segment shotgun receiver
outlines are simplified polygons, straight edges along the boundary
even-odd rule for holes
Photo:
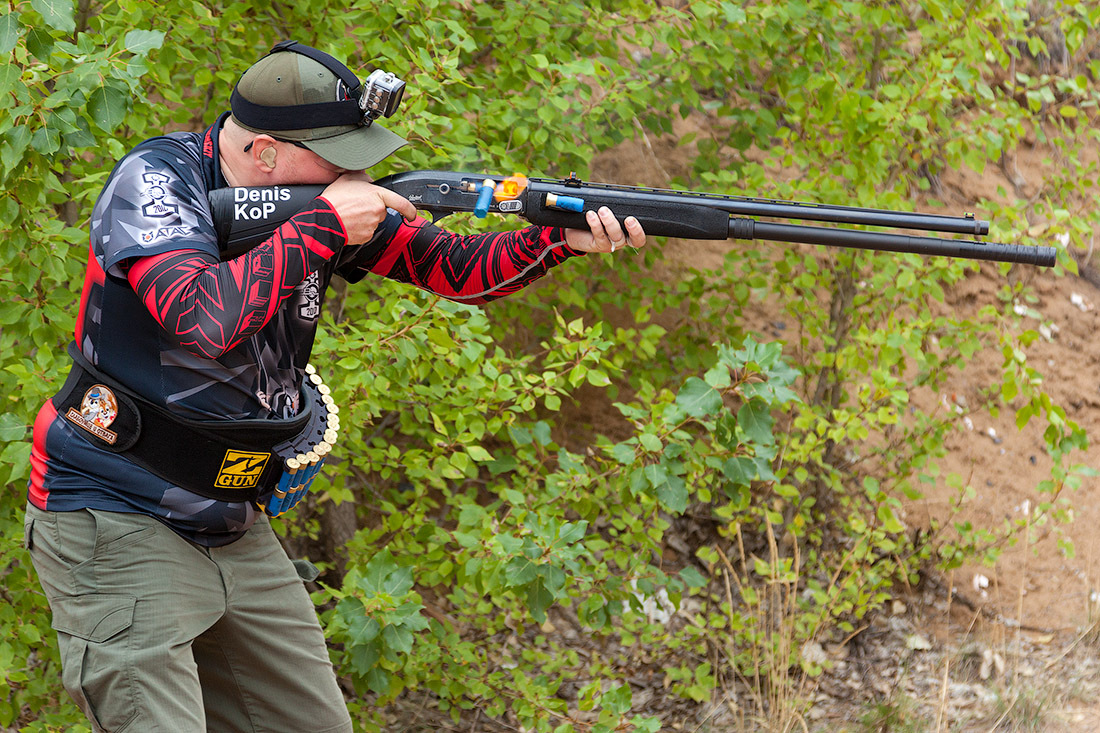
[[[988,233],[989,224],[968,214],[960,217],[872,209],[585,182],[573,175],[561,180],[420,170],[394,174],[374,182],[399,194],[436,220],[457,212],[472,212],[480,218],[492,213],[518,215],[533,224],[588,229],[583,212],[607,205],[620,220],[632,215],[639,220],[648,235],[696,239],[755,239],[1007,262],[1050,267],[1055,264],[1057,249],[987,242],[971,239],[944,239],[895,233],[755,221],[751,216],[983,236]],[[225,259],[238,255],[268,238],[272,232],[324,190],[322,185],[218,189],[209,195],[213,216]]]

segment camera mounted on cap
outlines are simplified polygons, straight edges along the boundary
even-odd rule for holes
[[[365,124],[369,125],[380,117],[390,117],[397,111],[403,96],[406,84],[392,73],[381,70],[375,70],[368,76],[359,99],[360,106],[363,111]]]

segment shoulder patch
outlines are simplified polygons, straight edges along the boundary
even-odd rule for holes
[[[164,184],[170,181],[170,177],[158,172],[148,172],[143,175],[143,179],[148,185],[143,194],[150,200],[142,205],[142,211],[145,216],[155,218],[175,217],[179,215],[179,207],[169,195],[169,190]]]

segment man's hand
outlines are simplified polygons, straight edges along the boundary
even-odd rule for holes
[[[580,252],[613,252],[628,245],[634,248],[642,248],[646,242],[646,235],[640,223],[635,217],[627,217],[624,222],[625,230],[608,207],[601,207],[598,212],[586,211],[586,218],[591,230],[566,229],[566,242],[571,249]]]
[[[348,245],[358,245],[370,241],[379,225],[386,219],[388,209],[394,209],[407,220],[415,219],[417,215],[416,207],[402,196],[387,189],[373,185],[365,172],[344,173],[323,191],[322,195],[336,211],[344,225],[348,238]]]

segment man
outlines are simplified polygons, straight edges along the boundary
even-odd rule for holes
[[[88,268],[73,348],[74,369],[63,389],[42,408],[35,425],[25,537],[52,610],[62,656],[64,685],[98,731],[349,731],[351,726],[312,604],[264,515],[289,476],[268,450],[302,431],[302,420],[314,414],[303,381],[317,325],[317,305],[334,274],[355,283],[370,271],[451,297],[484,301],[516,290],[575,254],[644,246],[646,234],[632,217],[620,225],[610,211],[588,212],[589,231],[532,227],[516,232],[459,237],[428,224],[408,200],[371,184],[364,171],[406,143],[365,115],[360,81],[335,59],[308,47],[284,41],[239,80],[228,112],[202,134],[175,133],[144,142],[117,164],[93,210]],[[228,186],[327,184],[321,194],[259,246],[223,262],[208,203],[209,191]],[[214,475],[254,482],[246,489],[200,477]]]

